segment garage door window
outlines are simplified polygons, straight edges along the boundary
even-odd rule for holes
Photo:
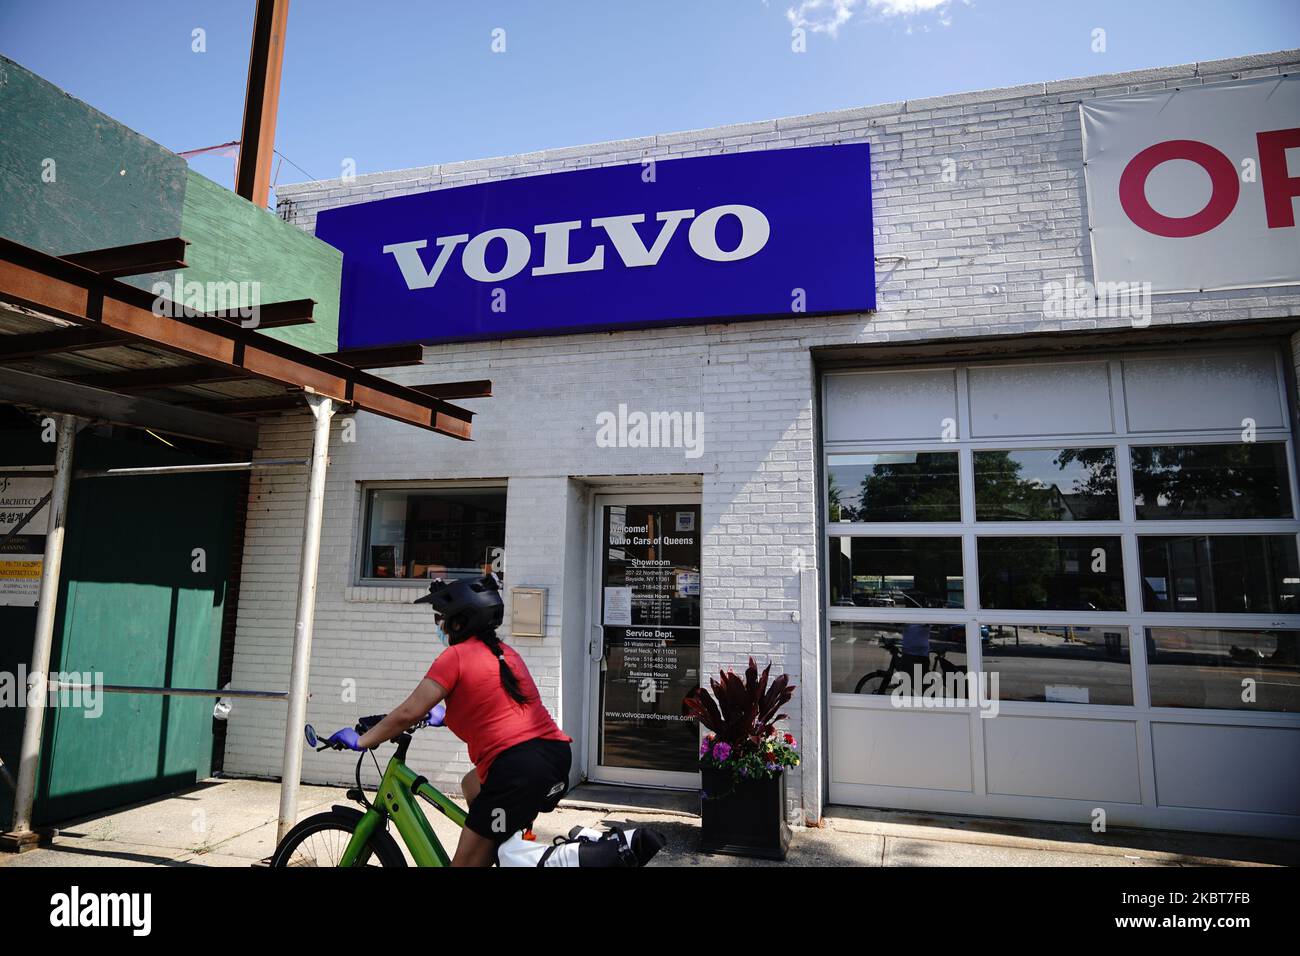
[[[957,452],[886,452],[866,455],[831,455],[828,461],[828,504],[831,522],[912,522],[961,520]]]
[[[924,633],[933,648],[963,635],[970,666],[1000,675],[1000,699],[1049,708],[1071,705],[1295,712],[1300,691],[1300,573],[1294,458],[1281,351],[1250,349],[981,364],[956,367],[825,373],[824,382],[827,574],[833,693],[852,694],[867,673],[879,670]],[[1243,680],[1268,691],[1242,701]]]
[[[978,450],[974,452],[974,470],[976,518],[981,521],[1024,521],[1117,520],[1119,516],[1114,449],[1107,447],[1004,450]]]
[[[1145,609],[1152,611],[1188,613],[1296,613],[1300,579],[1296,537],[1292,535],[1225,535],[1139,536]]]
[[[981,649],[985,668],[1000,675],[999,698],[1007,701],[1131,705],[1133,701],[1127,628],[1119,625],[1027,624],[989,624],[981,629]]]
[[[965,629],[961,624],[927,621],[899,622],[853,622],[835,621],[830,626],[830,642],[831,687],[833,692],[875,695],[889,692],[900,681],[902,673],[914,674],[914,668],[966,671],[967,663]]]
[[[1139,520],[1179,520],[1233,518],[1291,518],[1292,511],[1285,442],[1239,442],[1231,444],[1135,446],[1132,450],[1133,485],[1136,515]]]
[[[1169,707],[1300,712],[1300,631],[1152,627],[1146,631],[1152,704],[1159,707]]]
[[[978,537],[981,606],[988,608],[1027,610],[1122,611],[1125,607],[1123,564],[1120,538],[1116,536],[1072,536],[1068,537],[1025,536],[1021,537]]]
[[[832,570],[832,602],[840,607],[909,608],[959,608],[964,606],[964,586],[961,539],[957,537],[834,537],[829,540]]]

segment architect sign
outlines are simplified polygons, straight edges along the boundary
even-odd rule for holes
[[[0,477],[0,606],[21,606],[32,607],[37,604],[50,509],[46,496],[52,491],[52,481],[47,466],[36,466],[45,474],[22,475],[26,469],[7,469]]]

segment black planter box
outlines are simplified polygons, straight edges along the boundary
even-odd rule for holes
[[[711,769],[702,770],[701,819],[701,847],[702,852],[755,857],[776,860],[785,859],[792,832],[784,819],[786,789],[784,772],[771,779],[733,783],[730,774]]]

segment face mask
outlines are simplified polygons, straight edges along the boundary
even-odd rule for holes
[[[449,639],[440,620],[435,623],[435,634],[440,644],[444,646],[449,646]]]

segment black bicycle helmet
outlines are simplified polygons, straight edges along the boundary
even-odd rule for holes
[[[441,617],[450,642],[455,643],[486,631],[492,631],[501,625],[505,608],[500,593],[500,585],[493,574],[475,578],[446,580],[436,579],[430,583],[429,592],[412,603],[429,603]]]

